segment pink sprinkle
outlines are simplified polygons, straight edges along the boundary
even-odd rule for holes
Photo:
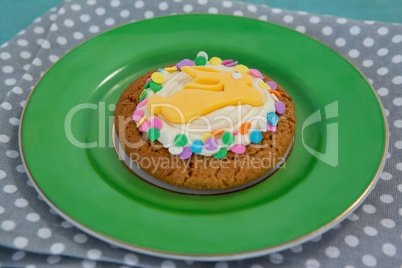
[[[193,152],[192,151],[190,147],[184,147],[182,153],[179,154],[179,157],[184,160],[190,158]]]
[[[231,149],[232,152],[236,154],[242,154],[244,153],[246,149],[244,145],[240,144],[235,144],[237,145],[234,145]]]
[[[158,130],[162,130],[161,129],[163,125],[163,123],[161,119],[157,117],[156,117],[152,119],[151,126],[157,128]]]
[[[150,78],[146,80],[146,84],[153,79],[151,78]]]
[[[237,135],[239,131],[237,130],[232,132],[233,135]]]
[[[146,105],[147,101],[147,98],[143,99],[140,103],[139,102],[136,108],[139,108],[145,105]]]
[[[231,59],[226,60],[222,61],[222,65],[224,65],[232,63],[234,61]]]
[[[138,122],[143,117],[144,113],[143,111],[138,109],[138,110],[135,111],[133,115],[133,117],[134,121]]]
[[[139,127],[139,130],[142,131],[147,131],[149,128],[151,124],[149,120],[145,120]]]
[[[267,130],[272,132],[276,132],[276,126],[271,125],[268,121],[267,124]]]
[[[261,72],[255,69],[251,69],[249,70],[252,75],[258,78],[260,78],[262,76]]]
[[[237,65],[238,63],[238,61],[235,61],[231,63],[224,65],[227,67],[232,67]]]

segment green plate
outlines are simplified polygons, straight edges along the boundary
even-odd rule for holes
[[[219,15],[178,15],[141,21],[119,27],[88,40],[69,52],[50,68],[34,89],[25,108],[20,129],[21,152],[30,176],[37,188],[59,213],[80,228],[104,240],[129,249],[153,255],[202,260],[225,260],[256,256],[284,249],[305,241],[327,230],[342,219],[362,201],[374,184],[384,161],[387,144],[387,124],[379,99],[365,77],[346,59],[325,45],[307,36],[282,26],[247,18]],[[296,106],[297,124],[295,146],[284,167],[262,183],[239,192],[214,196],[197,196],[174,193],[153,186],[135,177],[116,156],[112,141],[112,118],[114,106],[123,90],[130,82],[152,69],[195,56],[202,49],[210,55],[235,59],[247,66],[251,66],[270,76],[284,87],[293,98]]]

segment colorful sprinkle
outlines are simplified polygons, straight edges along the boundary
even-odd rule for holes
[[[147,91],[144,89],[140,96],[139,100],[142,101],[147,95]]]
[[[262,134],[260,130],[259,130],[256,129],[251,132],[250,137],[251,142],[256,144],[261,142],[262,140]]]
[[[214,57],[210,59],[209,63],[212,65],[218,65],[222,64],[222,60],[221,59],[217,57]]]
[[[231,149],[232,152],[236,154],[242,154],[244,153],[246,149],[244,145],[242,144],[238,144],[234,145]]]
[[[214,138],[207,138],[204,143],[204,147],[206,150],[210,150],[211,151],[217,149],[218,145],[218,141]]]
[[[226,156],[227,154],[227,149],[226,147],[222,147],[219,151],[220,152],[215,153],[214,156],[215,158],[220,159]]]
[[[182,153],[184,149],[183,147],[172,146],[168,148],[169,152],[174,155],[178,155]]]
[[[203,57],[207,60],[205,61],[208,61],[208,56],[206,52],[202,51],[200,51],[197,55],[196,57]]]
[[[138,103],[139,104],[135,107],[138,108],[139,108],[145,105],[146,105],[147,101],[147,98],[144,99]]]
[[[162,89],[162,85],[154,82],[155,81],[151,81],[150,84],[151,91],[152,90],[155,92],[157,92]]]
[[[257,84],[263,89],[270,90],[270,89],[269,85],[262,81]]]
[[[135,111],[133,115],[133,119],[135,122],[139,122],[143,116],[144,114],[145,113],[141,110],[139,109]]]
[[[251,127],[251,123],[250,122],[246,122],[242,124],[239,129],[239,133],[242,135],[246,135],[249,131]]]
[[[267,130],[272,132],[276,132],[276,126],[271,125],[268,121],[267,124]]]
[[[150,125],[151,124],[149,120],[145,120],[139,127],[139,130],[142,131],[147,131],[149,129]]]
[[[286,108],[284,103],[280,101],[279,101],[275,103],[275,107],[276,111],[278,114],[282,114],[284,113]]]
[[[237,130],[236,130],[232,132],[233,135],[237,135],[239,131]]]
[[[237,65],[235,68],[235,71],[238,72],[245,74],[249,71],[249,68],[244,65],[240,64],[241,65]]]
[[[149,78],[146,83],[144,87],[144,90],[150,87],[150,82],[152,81],[151,78]]]
[[[158,68],[158,72],[162,72],[164,70],[162,68]]]
[[[260,128],[262,132],[266,132],[267,130],[267,122],[265,120],[261,119],[258,120]]]
[[[276,90],[277,86],[277,84],[273,81],[270,81],[266,82],[270,87],[272,90]]]
[[[190,147],[184,147],[182,152],[179,155],[180,158],[184,160],[190,158],[193,152],[192,151]]]
[[[181,68],[185,66],[195,66],[195,64],[192,60],[186,59],[183,60],[176,64],[177,69],[180,71],[181,71]]]
[[[235,61],[231,63],[224,65],[227,67],[232,67],[237,65],[238,63],[238,61]]]
[[[148,138],[152,141],[153,141],[157,140],[160,136],[160,132],[157,128],[153,127],[151,127],[148,131]]]
[[[274,94],[270,93],[270,94],[275,101],[279,101],[279,100]]]
[[[274,113],[272,112],[267,114],[267,119],[270,124],[274,126],[276,126],[278,122],[278,116]]]
[[[164,70],[170,72],[174,72],[178,70],[177,67],[167,67],[165,68],[164,69]]]
[[[165,148],[169,147],[171,144],[172,140],[170,134],[167,133],[165,134],[161,137],[161,142]]]
[[[160,72],[157,72],[153,73],[151,77],[152,81],[158,84],[162,84],[165,80],[165,76],[161,73]]]
[[[203,142],[200,140],[196,140],[192,143],[191,148],[192,152],[197,153],[201,153],[203,145]]]
[[[141,126],[142,123],[143,125],[143,121],[144,123],[147,118],[147,116],[142,116],[140,120],[138,121],[136,125],[137,127],[137,128]]]
[[[188,141],[187,138],[184,134],[177,134],[174,140],[175,145],[181,147],[186,145]]]
[[[216,137],[217,136],[221,135],[226,131],[222,129],[218,129],[220,130],[216,130],[210,133],[212,134],[212,135]]]
[[[278,98],[282,97],[281,96],[279,92],[275,90],[269,90],[269,92],[273,94]]]
[[[237,71],[233,72],[232,76],[234,79],[238,79],[237,80],[242,78],[242,74],[239,72],[235,72]]]
[[[234,61],[232,59],[228,59],[228,60],[221,61],[223,62],[220,64],[224,65],[232,63]]]
[[[205,133],[202,137],[202,139],[201,139],[203,143],[204,143],[207,138],[215,137],[210,133]]]
[[[224,144],[229,145],[231,145],[234,141],[235,139],[234,134],[231,133],[226,131],[222,136],[222,140]]]
[[[261,78],[262,76],[261,72],[255,69],[251,69],[249,70],[252,75],[258,78]]]
[[[153,79],[151,77],[147,79],[146,82],[147,83],[148,83]]]
[[[198,66],[202,66],[206,65],[207,61],[205,57],[199,56],[194,60],[195,65]]]
[[[160,118],[156,117],[154,117],[151,122],[151,126],[159,130],[161,130],[161,129],[163,126],[163,122]]]

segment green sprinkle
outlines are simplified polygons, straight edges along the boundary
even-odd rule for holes
[[[151,81],[152,80],[148,81],[144,87],[144,89],[146,89],[150,87],[150,83]]]
[[[139,100],[142,101],[147,95],[147,91],[144,89],[140,96]]]
[[[183,134],[180,134],[176,135],[176,136],[174,140],[175,145],[181,147],[186,145],[188,141],[186,136]]]
[[[158,84],[152,81],[148,82],[150,83],[150,88],[155,92],[157,92],[162,89],[162,85],[160,84]]]
[[[205,57],[199,56],[194,60],[194,63],[198,66],[202,66],[206,65],[206,61],[207,62]]]
[[[226,156],[227,154],[227,149],[226,147],[222,147],[219,151],[220,152],[215,153],[214,156],[215,158],[220,159]]]
[[[154,141],[158,139],[160,135],[160,131],[156,128],[150,128],[148,131],[148,138],[152,141]]]
[[[233,134],[229,132],[225,132],[222,136],[222,139],[223,143],[228,144],[226,145],[231,145],[234,141],[235,138]]]

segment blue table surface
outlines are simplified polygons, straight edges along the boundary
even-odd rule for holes
[[[270,6],[284,9],[305,11],[313,13],[324,14],[366,20],[376,20],[386,22],[402,23],[402,0],[338,0],[334,1],[312,0],[245,0],[244,2],[259,4],[265,4]],[[23,29],[33,22],[34,19],[41,16],[45,13],[52,7],[60,4],[63,0],[0,0],[0,45],[10,39]]]

